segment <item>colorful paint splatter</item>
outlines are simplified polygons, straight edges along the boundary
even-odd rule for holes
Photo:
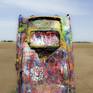
[[[17,81],[17,93],[75,93],[75,89],[74,72],[73,52],[72,43],[72,35],[71,28],[70,19],[69,15],[61,17],[55,16],[32,16],[28,18],[25,18],[20,15],[19,18],[19,25],[17,34],[16,49],[16,68],[18,80]]]

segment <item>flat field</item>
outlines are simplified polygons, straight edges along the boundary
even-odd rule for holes
[[[75,79],[76,83],[76,93],[93,93],[93,43],[74,43],[74,55],[75,67],[76,81]],[[16,85],[16,77],[17,79],[16,74],[15,68],[16,54],[16,47],[14,42],[6,43],[8,42],[1,42],[0,45],[0,93],[15,93]]]

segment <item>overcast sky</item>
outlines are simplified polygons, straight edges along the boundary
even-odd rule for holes
[[[73,35],[73,41],[89,41],[93,42],[93,0],[0,0],[0,40],[16,40],[16,35],[18,23],[18,15],[21,14],[27,17],[31,15],[60,15],[58,16],[64,15],[68,13],[71,15],[71,20]]]

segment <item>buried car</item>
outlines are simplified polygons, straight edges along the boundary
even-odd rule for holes
[[[60,17],[58,16],[30,16],[29,18],[25,18],[20,15],[19,18],[19,20],[16,45],[16,61],[17,79],[17,93],[75,93],[75,92],[74,70],[73,53],[72,42],[72,34],[71,29],[70,16],[68,15]]]

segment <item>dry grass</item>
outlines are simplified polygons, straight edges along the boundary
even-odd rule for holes
[[[93,91],[93,44],[89,43],[90,44],[86,43],[78,43],[80,44],[75,43],[73,44],[77,47],[74,48],[74,53],[75,65],[76,81],[76,93],[92,93]],[[15,67],[14,63],[15,65],[16,56],[15,43],[11,42],[13,43],[0,43],[0,93],[13,93],[15,92],[16,84],[16,76]]]

